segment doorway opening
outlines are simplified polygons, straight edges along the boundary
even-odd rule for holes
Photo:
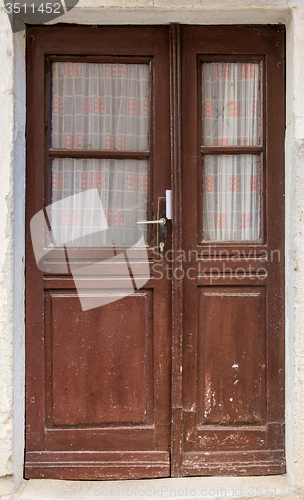
[[[261,475],[285,473],[284,442],[284,138],[285,33],[283,26],[144,26],[96,27],[60,26],[30,28],[27,33],[28,82],[27,105],[26,382],[26,478],[89,479],[199,475]],[[166,215],[165,190],[172,190],[172,222]]]

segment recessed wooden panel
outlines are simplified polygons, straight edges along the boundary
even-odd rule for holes
[[[259,449],[261,450],[266,449],[266,428],[261,426],[255,427],[251,426],[250,429],[246,426],[232,426],[216,426],[215,430],[213,426],[209,430],[205,425],[197,429],[197,451],[213,451],[216,449],[225,451],[246,450]]]
[[[199,298],[199,306],[198,310],[199,320],[198,377],[199,411],[199,420],[201,424],[260,424],[264,421],[266,400],[265,383],[266,366],[265,349],[265,293],[263,287],[212,287],[200,287],[198,292]]]
[[[242,451],[233,450],[235,451],[224,451],[220,454],[217,452],[208,452],[208,459],[205,453],[185,453],[182,467],[184,475],[191,476],[195,475],[214,476],[220,475],[241,476],[245,476],[278,474],[284,474],[285,470],[285,465],[284,452],[280,450],[272,451],[267,450],[263,451],[258,451],[254,450],[249,453]]]
[[[166,477],[170,472],[169,453],[156,451],[148,452],[93,452],[83,451],[82,453],[41,451],[43,452],[26,452],[25,478],[51,479],[55,476],[59,479],[78,479],[80,470],[82,479],[91,479],[95,480],[104,479],[120,479],[124,478],[128,479],[141,478]]]
[[[75,292],[70,293],[51,293],[49,297],[50,305],[47,309],[46,322],[47,330],[50,334],[50,341],[45,344],[51,348],[51,353],[45,353],[52,358],[52,380],[51,384],[52,402],[52,421],[55,426],[68,426],[80,424],[125,423],[146,423],[148,410],[152,406],[151,392],[151,382],[149,387],[148,374],[153,381],[152,368],[152,320],[151,311],[152,307],[151,292],[138,293],[123,298],[118,294],[116,301],[101,307],[82,312],[79,299]]]

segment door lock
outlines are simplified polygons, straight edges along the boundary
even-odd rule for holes
[[[166,198],[161,196],[158,200],[158,215],[157,213],[158,218],[157,220],[143,221],[138,221],[137,224],[158,224],[157,231],[157,246],[159,258],[163,260],[165,256],[167,239],[167,221],[166,202]],[[171,213],[171,205],[170,203],[169,212],[169,216]],[[168,194],[167,197],[168,200]]]

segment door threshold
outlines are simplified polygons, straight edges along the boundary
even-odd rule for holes
[[[279,495],[290,495],[297,488],[292,486],[287,475],[279,476],[214,477],[194,477],[136,480],[104,481],[73,481],[38,479],[25,480],[13,497],[13,500],[76,500],[106,498],[114,500],[161,498],[165,500],[197,499],[234,498],[241,499],[257,497],[261,499],[273,498]]]

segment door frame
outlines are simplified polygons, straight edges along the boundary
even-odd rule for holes
[[[182,413],[182,393],[181,389],[182,379],[181,366],[182,368],[182,281],[178,278],[179,272],[182,268],[182,262],[178,260],[177,255],[178,250],[182,248],[181,242],[182,238],[181,213],[182,213],[181,186],[182,179],[181,170],[181,144],[180,140],[181,134],[181,89],[180,66],[180,25],[170,25],[170,32],[171,58],[170,62],[171,66],[171,104],[175,112],[171,114],[171,168],[172,190],[175,190],[176,195],[173,202],[173,207],[176,218],[176,230],[172,240],[172,246],[175,255],[172,265],[172,329],[174,333],[172,337],[172,353],[173,357],[172,376],[172,435],[171,440],[172,460],[172,473],[173,477],[178,476],[181,460]]]

